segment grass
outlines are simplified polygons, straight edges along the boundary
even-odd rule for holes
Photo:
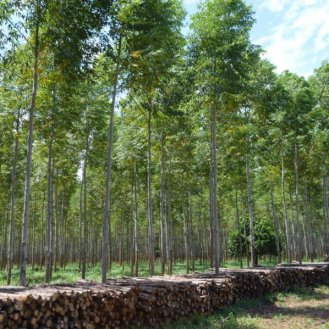
[[[218,313],[205,317],[196,315],[188,319],[182,320],[173,324],[169,324],[163,329],[259,329],[263,328],[280,329],[307,329],[312,328],[325,329],[329,329],[329,286],[320,286],[316,288],[299,288],[286,292],[282,292],[271,294],[261,298],[243,301],[236,305],[225,309]]]
[[[66,265],[65,270],[60,268],[56,271],[53,272],[52,281],[51,283],[57,284],[62,283],[73,283],[80,279],[81,279],[81,272],[77,263]],[[45,269],[36,267],[33,269],[29,266],[27,269],[27,275],[29,286],[31,286],[44,283]],[[108,275],[112,278],[127,276],[131,276],[131,271],[129,263],[122,266],[116,263],[114,263],[111,270]],[[101,266],[99,264],[93,267],[87,267],[86,277],[88,280],[99,281],[101,280]],[[186,274],[186,264],[183,262],[176,262],[173,266],[173,274],[178,275]],[[139,264],[139,276],[149,276],[148,265],[145,261]],[[15,266],[12,272],[12,285],[19,285],[19,268]],[[227,268],[240,268],[240,264],[238,260],[230,259],[225,262],[224,267]],[[195,263],[195,271],[202,272],[208,270],[210,264],[201,264],[197,260]],[[0,286],[6,285],[6,273],[3,269],[0,273]],[[155,271],[156,275],[161,275],[161,270],[160,263],[158,260],[155,265]],[[272,266],[277,264],[272,261],[264,261],[260,261],[260,265],[267,266]],[[248,265],[245,259],[243,263],[244,268]]]

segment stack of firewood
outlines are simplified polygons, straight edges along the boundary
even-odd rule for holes
[[[107,281],[108,285],[103,286],[93,283],[80,283],[70,286],[41,286],[30,289],[12,288],[0,290],[0,329],[40,328],[74,328],[99,329],[122,328],[133,325],[139,325],[153,327],[158,327],[164,323],[195,313],[206,314],[243,299],[256,297],[274,291],[285,290],[294,286],[307,286],[326,282],[329,277],[329,266],[292,267],[284,266],[268,269],[221,271],[220,275],[216,275],[212,272],[178,277],[126,278]]]

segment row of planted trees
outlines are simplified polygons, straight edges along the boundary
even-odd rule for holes
[[[261,49],[250,42],[249,32],[254,22],[252,9],[240,0],[207,0],[192,18],[191,32],[186,41],[180,33],[184,16],[181,2],[177,0],[117,1],[78,1],[35,0],[26,2],[1,1],[0,147],[0,267],[7,270],[7,284],[11,283],[11,270],[14,264],[20,266],[20,284],[27,285],[26,266],[45,267],[45,281],[50,283],[53,271],[77,261],[84,279],[87,267],[102,263],[102,282],[106,281],[107,272],[113,262],[129,262],[133,274],[138,275],[140,262],[148,261],[150,274],[154,274],[155,259],[159,257],[162,273],[172,273],[173,263],[184,258],[188,272],[194,269],[195,262],[210,263],[217,271],[227,257],[247,258],[254,267],[260,255],[272,255],[289,260],[315,259],[329,253],[328,158],[329,126],[329,65],[325,62],[308,80],[289,72],[277,75],[272,64],[260,58]]]

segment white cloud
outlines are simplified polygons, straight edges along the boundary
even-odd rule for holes
[[[267,52],[266,57],[277,66],[278,72],[287,69],[300,74],[309,75],[314,67],[313,62],[317,63],[319,52],[328,51],[329,39],[329,21],[328,17],[329,9],[329,1],[325,0],[270,0],[267,4],[267,9],[275,13],[271,15],[280,15],[280,18],[274,16],[276,24],[270,30],[270,34],[261,37],[255,42],[262,45]],[[262,2],[261,7],[264,13],[265,8]]]

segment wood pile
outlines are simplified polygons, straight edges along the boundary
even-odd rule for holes
[[[206,314],[237,302],[242,299],[252,298],[271,292],[289,289],[294,286],[309,286],[328,282],[329,274],[329,268],[326,263],[319,266],[280,266],[273,268],[263,268],[252,270],[223,270],[217,276],[212,272],[181,276],[169,276],[146,278],[126,278],[110,280],[106,286],[88,282],[80,282],[74,285],[56,286],[39,286],[32,288],[6,287],[0,289],[0,329],[40,328],[75,328],[98,329],[123,328],[134,325],[146,326],[156,328],[167,322],[195,313]]]

